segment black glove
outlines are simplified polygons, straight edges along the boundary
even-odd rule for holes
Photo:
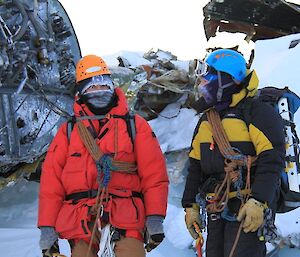
[[[42,251],[42,255],[43,257],[47,257],[60,256],[59,245],[58,246],[58,241],[55,241],[53,245],[48,249],[43,249]]]
[[[145,238],[146,244],[145,248],[147,252],[149,252],[158,246],[163,240],[165,236],[163,230],[163,222],[164,218],[161,216],[155,215],[151,215],[153,216],[148,216],[146,220],[146,229],[147,227]]]
[[[58,236],[58,235],[54,228],[53,227],[49,227],[43,226],[44,227],[40,227],[41,234],[40,236],[40,240],[39,242],[43,257],[52,257],[54,254],[59,255]]]
[[[145,248],[147,252],[149,252],[155,248],[163,241],[164,237],[165,237],[163,233],[159,234],[157,234],[150,236],[149,234],[145,237],[148,238]]]

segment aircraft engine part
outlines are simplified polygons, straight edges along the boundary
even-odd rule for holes
[[[5,0],[0,2],[0,136],[0,176],[5,176],[20,165],[35,162],[47,149],[60,124],[72,114],[73,92],[75,72],[75,64],[81,56],[79,45],[71,23],[64,9],[57,0]]]

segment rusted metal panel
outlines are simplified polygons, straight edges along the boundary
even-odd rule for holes
[[[254,41],[260,39],[272,38],[300,32],[300,5],[289,3],[282,0],[220,0],[212,0],[203,8],[204,16],[204,21],[203,23],[207,39],[215,35],[216,31],[241,32],[247,34],[248,39],[252,39]]]

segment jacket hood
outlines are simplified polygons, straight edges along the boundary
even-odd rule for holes
[[[118,100],[117,101],[117,105],[111,109],[108,113],[110,114],[121,115],[125,115],[128,111],[129,110],[127,102],[125,95],[121,89],[119,88],[115,88],[115,92],[117,96]],[[83,112],[84,114],[85,115],[90,116],[94,116],[95,114],[90,111],[88,107],[84,104],[79,104],[76,97],[75,96],[75,100],[73,108],[74,110],[74,114],[76,117],[83,116],[79,113]]]
[[[234,107],[235,106],[242,100],[247,97],[252,97],[256,95],[258,89],[259,81],[259,80],[255,71],[255,70],[249,71],[251,70],[247,70],[247,75],[245,79],[241,85],[239,85],[243,87],[241,91],[232,95],[232,101],[230,105],[230,107]]]

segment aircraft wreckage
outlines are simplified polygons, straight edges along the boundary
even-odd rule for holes
[[[81,57],[80,48],[73,28],[67,14],[58,0],[5,0],[0,2],[0,74],[0,189],[8,183],[20,177],[25,177],[38,180],[40,167],[48,147],[60,124],[72,116],[74,89],[75,64]],[[115,84],[123,89],[126,94],[131,108],[148,120],[161,116],[161,111],[169,104],[181,100],[181,106],[191,107],[197,95],[194,90],[194,61],[184,62],[179,61],[173,54],[158,49],[150,51],[144,54],[142,63],[137,64],[126,55],[118,57],[119,66],[110,67]],[[299,32],[300,26],[299,6],[278,0],[212,0],[204,8],[204,26],[207,38],[211,37],[218,31],[244,32],[252,40],[279,36]]]
[[[20,177],[25,177],[38,180],[39,174],[34,173],[39,170],[45,154],[50,143],[61,123],[71,117],[74,97],[75,65],[81,56],[80,48],[72,25],[62,5],[56,0],[41,0],[37,1],[25,0],[8,0],[0,2],[0,42],[1,46],[0,57],[0,164],[0,188]],[[158,50],[146,52],[144,60],[148,60],[146,64],[139,66],[134,66],[124,57],[119,57],[119,67],[111,67],[115,84],[122,87],[127,93],[132,109],[135,109],[148,119],[155,117],[167,104],[178,99],[188,90],[192,90],[194,84],[186,71],[178,70],[172,62],[178,59],[170,53]]]
[[[246,34],[246,41],[253,40],[272,38],[296,33],[300,33],[300,5],[299,5],[282,0],[212,0],[203,8],[204,18],[203,23],[207,40],[216,35],[216,31],[237,32],[241,32]]]
[[[55,0],[47,1],[17,0],[0,1],[0,42],[1,46],[0,57],[0,176],[7,177],[13,173],[25,164],[32,164],[45,152],[59,125],[72,110],[73,93],[72,92],[75,73],[75,64],[81,57],[79,45],[70,21],[65,11],[59,2]]]

